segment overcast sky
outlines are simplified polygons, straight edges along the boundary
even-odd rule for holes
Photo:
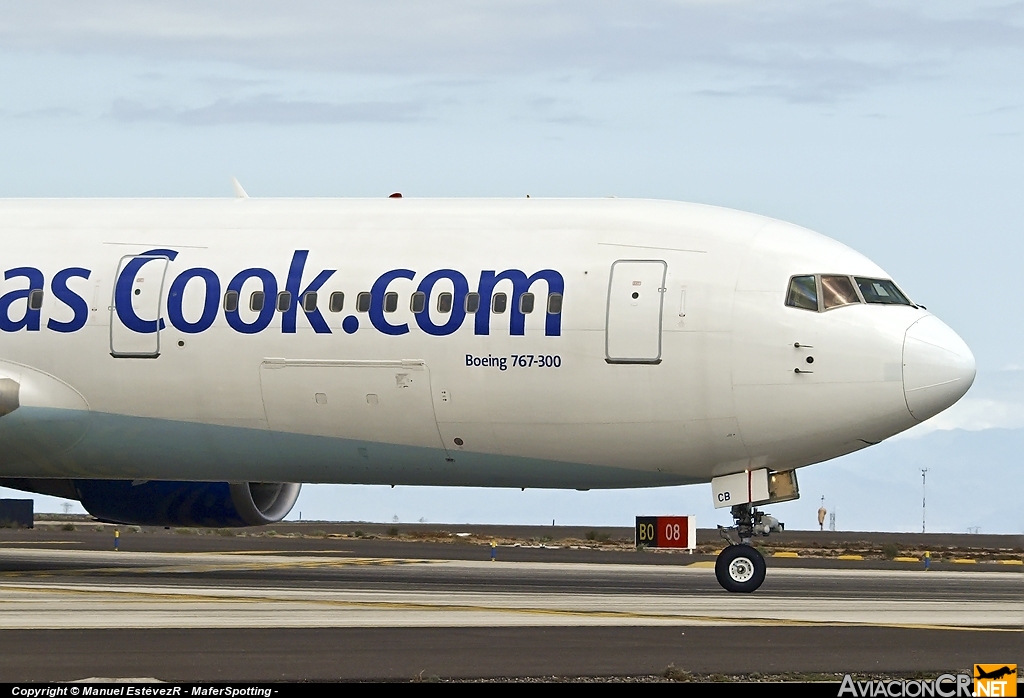
[[[1024,330],[1017,304],[1024,247],[1024,3],[1018,2],[462,2],[0,2],[0,196],[225,196],[235,175],[253,196],[381,196],[397,190],[413,196],[635,196],[697,201],[753,211],[810,227],[864,252],[963,336],[978,357],[979,379],[962,403],[906,437],[800,473],[804,498],[776,511],[792,527],[810,527],[822,495],[842,528],[920,529],[921,467],[929,467],[929,529],[1024,533],[1024,517],[1017,496],[1024,431]],[[621,494],[335,487],[307,487],[297,507],[305,518],[500,521],[631,524],[634,513],[697,512],[702,526],[728,522],[711,510],[709,486]]]

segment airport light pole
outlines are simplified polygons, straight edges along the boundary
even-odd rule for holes
[[[922,533],[926,533],[926,473],[928,472],[928,468],[921,468],[922,478]]]

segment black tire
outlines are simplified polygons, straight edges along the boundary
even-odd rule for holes
[[[766,564],[762,555],[752,546],[742,544],[727,546],[717,557],[715,569],[717,578],[721,586],[729,592],[740,593],[751,593],[760,587],[764,580],[766,573]]]

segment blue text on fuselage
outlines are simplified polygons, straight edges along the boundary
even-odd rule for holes
[[[282,288],[272,270],[256,267],[244,269],[233,275],[224,287],[217,273],[206,267],[191,267],[176,274],[163,286],[166,290],[166,319],[175,329],[187,333],[200,333],[212,327],[221,311],[230,327],[241,334],[255,334],[267,329],[278,312],[274,302],[279,290],[288,292],[292,301],[280,312],[282,333],[296,333],[300,311],[315,333],[329,334],[333,331],[319,308],[303,310],[301,300],[308,293],[318,293],[338,270],[324,268],[303,286],[304,272],[309,250],[295,250]],[[549,294],[565,294],[562,274],[547,268],[529,275],[515,268],[502,271],[482,270],[478,283],[479,305],[473,317],[474,335],[490,335],[492,298],[503,281],[512,287],[508,298],[509,334],[525,335],[526,318],[519,300],[542,280]],[[125,328],[142,335],[167,327],[164,318],[141,318],[132,306],[133,285],[138,274],[150,263],[171,264],[179,255],[174,249],[153,249],[123,261],[114,283],[112,313]],[[420,330],[435,337],[449,335],[461,328],[467,318],[466,299],[471,287],[464,273],[448,268],[426,273],[415,288],[425,296],[424,308],[430,308],[435,285],[444,280],[451,289],[451,308],[443,322],[437,323],[428,311],[415,313],[415,321]],[[41,327],[41,309],[31,307],[29,300],[32,291],[45,288],[44,272],[34,267],[22,266],[5,271],[4,280],[25,278],[26,286],[0,295],[0,332],[39,331]],[[75,332],[85,326],[90,311],[87,301],[67,285],[72,278],[90,279],[92,270],[71,266],[56,273],[49,283],[52,296],[70,310],[70,320],[47,319],[46,328],[61,333]],[[394,283],[401,280],[414,282],[418,275],[411,269],[394,269],[381,274],[371,286],[367,320],[378,331],[392,336],[410,332],[409,323],[392,324],[385,312],[385,296]],[[268,300],[254,318],[244,319],[237,307],[225,311],[221,304],[222,290],[240,293],[244,283],[255,279]],[[197,317],[187,318],[182,299],[189,284],[200,284],[205,291],[202,309]],[[561,313],[544,313],[544,335],[561,336]],[[354,317],[348,315],[345,326],[347,332]]]

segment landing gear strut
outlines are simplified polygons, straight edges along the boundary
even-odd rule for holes
[[[749,504],[741,504],[731,507],[731,513],[736,523],[733,527],[719,527],[719,532],[729,544],[719,555],[715,565],[716,576],[721,586],[728,591],[738,593],[750,593],[759,588],[765,579],[766,565],[764,558],[750,543],[753,536],[760,535],[766,536],[773,531],[780,531],[784,527],[775,518],[757,510]],[[734,534],[738,541],[733,539]]]

